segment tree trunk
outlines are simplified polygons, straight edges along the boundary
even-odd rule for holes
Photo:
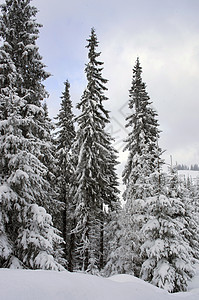
[[[75,235],[74,233],[70,233],[69,245],[67,246],[69,247],[68,254],[68,271],[73,272],[74,266],[74,258],[75,242]],[[73,221],[73,228],[75,228],[75,223],[76,223],[74,219]]]
[[[99,268],[100,270],[103,269],[104,265],[104,227],[103,220],[101,220],[100,229],[100,249],[99,264]]]

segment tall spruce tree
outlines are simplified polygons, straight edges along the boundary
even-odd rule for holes
[[[2,196],[4,192],[3,182],[8,171],[8,165],[7,163],[8,159],[4,156],[3,158],[3,137],[5,134],[5,126],[6,120],[11,113],[12,115],[15,108],[10,106],[9,104],[16,96],[14,92],[14,85],[16,74],[16,70],[14,65],[12,61],[6,51],[0,48],[0,128],[1,138],[0,143],[1,147],[0,152],[0,208],[0,267],[2,267],[5,261],[9,259],[11,253],[13,248],[12,243],[6,231],[7,224],[4,220],[8,220],[9,214],[9,209],[4,209],[3,205]]]
[[[144,202],[148,196],[156,194],[158,187],[157,179],[155,175],[160,168],[161,160],[160,158],[161,150],[158,145],[159,131],[157,118],[157,114],[151,105],[152,103],[146,91],[146,86],[142,79],[142,69],[140,65],[139,58],[137,58],[136,64],[133,70],[133,76],[132,85],[128,95],[130,96],[129,103],[130,113],[126,120],[127,124],[126,126],[129,130],[128,138],[126,140],[126,145],[124,150],[128,150],[128,159],[123,172],[123,181],[126,186],[124,194],[124,200],[126,201],[124,218],[123,223],[121,244],[117,251],[118,255],[121,253],[126,253],[125,256],[121,254],[119,270],[123,264],[124,271],[139,277],[142,262],[142,258],[140,255],[140,247],[142,240],[141,230],[143,223],[145,223],[148,217],[145,211]]]
[[[47,213],[53,205],[55,211],[58,203],[55,198],[51,179],[55,177],[48,169],[52,157],[50,132],[45,113],[41,105],[41,101],[47,94],[41,82],[48,77],[43,65],[35,42],[38,37],[38,25],[35,21],[36,9],[30,5],[30,1],[17,0],[13,1],[6,0],[5,4],[1,5],[2,15],[0,19],[1,29],[0,33],[3,43],[0,49],[0,95],[1,101],[0,110],[0,154],[1,185],[0,202],[1,209],[0,220],[0,267],[16,267],[54,269],[59,270],[64,268],[60,265],[61,257],[61,251],[57,250],[62,240],[59,236],[57,231],[52,225],[52,217]]]
[[[30,5],[31,0],[18,0],[10,1],[6,0],[1,6],[2,15],[0,19],[0,24],[1,28],[0,35],[3,41],[2,50],[5,51],[12,61],[16,70],[15,87],[15,91],[19,97],[23,100],[23,104],[20,108],[20,114],[23,120],[23,124],[19,125],[24,137],[38,142],[37,148],[39,149],[38,154],[39,158],[44,165],[48,168],[51,166],[52,171],[54,162],[52,146],[52,139],[50,135],[51,127],[51,123],[47,117],[45,112],[42,107],[42,100],[49,95],[44,88],[43,81],[51,75],[44,70],[45,66],[42,62],[42,58],[39,53],[39,49],[36,43],[41,25],[37,23],[35,18],[38,10],[33,6]],[[46,201],[49,203],[42,203],[44,207],[48,210],[51,208],[51,212],[55,211],[58,204],[56,201]],[[54,180],[54,174],[48,171],[45,178],[49,181]]]
[[[79,264],[79,268],[94,273],[103,267],[104,263],[104,225],[107,211],[114,208],[118,201],[117,177],[115,172],[116,160],[116,152],[112,145],[112,139],[105,129],[106,124],[110,122],[108,111],[103,107],[103,102],[109,99],[103,94],[107,89],[105,86],[107,80],[102,77],[103,63],[97,60],[100,54],[96,50],[98,43],[95,31],[92,27],[90,38],[88,40],[88,57],[89,61],[86,65],[85,71],[88,83],[80,102],[77,107],[82,111],[77,120],[79,126],[77,132],[73,148],[76,164],[73,180],[72,192],[75,209],[76,226],[74,230],[76,236],[77,250],[76,259],[80,258]]]
[[[155,112],[151,106],[150,99],[146,92],[146,85],[142,82],[141,73],[142,70],[139,63],[139,58],[133,71],[134,73],[129,105],[133,112],[127,119],[128,121],[127,127],[132,128],[127,140],[126,148],[129,152],[128,160],[123,175],[124,182],[126,185],[125,198],[126,202],[125,211],[125,243],[119,248],[126,250],[125,266],[129,273],[130,266],[133,270],[135,275],[158,286],[166,289],[171,292],[185,290],[187,282],[193,274],[193,256],[189,241],[182,232],[186,231],[188,223],[186,216],[186,212],[184,201],[179,197],[181,192],[178,186],[177,179],[173,171],[169,181],[168,189],[166,189],[167,179],[161,169],[161,150],[158,145],[159,131]],[[170,194],[173,198],[166,197],[166,193]]]
[[[65,83],[65,89],[61,97],[61,107],[59,111],[57,124],[58,129],[56,133],[56,144],[58,165],[57,174],[57,182],[59,198],[60,202],[64,202],[63,212],[62,210],[63,216],[60,228],[65,242],[65,257],[67,261],[67,266],[69,271],[73,271],[72,253],[74,249],[74,234],[70,233],[74,225],[72,199],[70,199],[69,189],[73,172],[73,167],[71,153],[71,147],[73,143],[75,136],[74,116],[72,112],[72,104],[69,91],[70,85],[67,79]]]
[[[146,86],[142,79],[142,69],[140,65],[139,58],[137,58],[136,64],[133,70],[133,76],[132,85],[129,94],[130,97],[129,102],[130,114],[126,119],[127,122],[126,127],[130,129],[124,150],[128,150],[128,160],[125,166],[123,174],[123,181],[126,186],[126,189],[124,195],[124,200],[128,202],[138,198],[144,199],[147,196],[154,194],[154,186],[151,186],[150,181],[150,177],[160,166],[161,160],[160,158],[161,150],[158,145],[158,140],[160,132],[157,118],[157,114],[151,105],[152,103],[146,91]]]

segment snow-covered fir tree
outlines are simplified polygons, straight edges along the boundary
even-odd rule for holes
[[[185,215],[186,208],[183,202],[180,198],[170,198],[160,194],[153,197],[148,197],[146,203],[147,210],[150,216],[147,223],[143,226],[142,230],[144,237],[144,242],[141,248],[141,254],[146,258],[142,265],[141,272],[141,278],[161,288],[163,288],[170,292],[182,291],[186,290],[188,281],[194,274],[193,262],[193,253],[188,240],[183,233],[187,226],[187,222]]]
[[[89,61],[86,65],[85,71],[88,81],[87,86],[77,107],[81,110],[81,115],[77,118],[78,128],[73,148],[76,163],[75,172],[73,178],[72,195],[75,207],[75,212],[76,226],[73,231],[76,237],[76,256],[78,267],[93,274],[103,267],[104,263],[104,225],[107,211],[114,208],[118,201],[117,177],[115,171],[116,163],[116,152],[112,145],[112,139],[105,129],[106,124],[109,123],[109,115],[103,104],[104,101],[108,100],[104,93],[107,89],[105,86],[107,80],[102,77],[103,63],[97,60],[100,54],[96,50],[98,43],[95,31],[92,27],[90,38],[88,40],[88,57]]]
[[[49,190],[49,195],[50,203],[45,204],[44,202],[43,205],[53,217],[53,222],[56,228],[60,229],[61,231],[60,224],[60,215],[62,207],[62,203],[59,200],[59,198],[58,193],[56,189],[57,185],[57,160],[56,156],[57,152],[56,146],[52,133],[55,129],[55,126],[49,116],[48,107],[46,102],[45,100],[42,104],[42,110],[43,108],[42,116],[40,120],[40,126],[44,128],[45,132],[45,135],[41,134],[40,138],[42,142],[43,146],[41,149],[42,155],[40,158],[43,164],[47,167],[48,171],[46,175],[46,178],[49,183],[51,187],[51,190]]]
[[[147,197],[155,194],[157,190],[157,182],[158,180],[155,175],[162,163],[160,158],[161,150],[158,145],[159,131],[158,127],[157,114],[151,105],[152,103],[146,91],[146,86],[142,79],[142,70],[138,57],[133,72],[133,76],[132,85],[130,91],[130,96],[129,103],[130,113],[126,120],[128,121],[126,126],[129,130],[128,138],[126,140],[125,150],[128,150],[128,159],[123,172],[123,181],[126,186],[124,194],[125,205],[123,217],[123,224],[121,227],[121,239],[120,244],[115,250],[118,257],[118,271],[133,274],[139,277],[142,261],[143,259],[140,254],[140,247],[142,240],[141,230],[142,226],[146,221],[148,217],[145,211],[145,207],[144,203]]]
[[[123,172],[123,181],[126,186],[126,189],[124,195],[124,200],[131,203],[132,199],[136,199],[140,198],[143,199],[147,196],[154,194],[154,187],[151,183],[151,175],[159,169],[161,161],[160,159],[161,151],[158,145],[158,140],[160,131],[157,119],[157,114],[151,105],[152,103],[147,93],[145,84],[142,80],[142,69],[140,65],[139,58],[137,58],[136,64],[133,70],[133,76],[132,85],[129,94],[130,98],[129,101],[130,115],[126,118],[127,123],[126,126],[129,130],[128,138],[125,140],[126,144],[124,150],[129,151],[128,159]]]
[[[0,175],[1,179],[0,196],[0,267],[13,267],[39,268],[61,270],[61,251],[59,247],[62,241],[52,223],[52,218],[47,212],[53,207],[54,211],[59,204],[54,197],[54,190],[51,179],[55,176],[49,171],[47,157],[51,160],[51,138],[49,134],[49,126],[46,121],[45,112],[41,105],[41,101],[47,94],[41,82],[49,76],[45,71],[35,42],[38,37],[38,25],[35,21],[36,9],[30,5],[30,1],[17,0],[13,1],[6,0],[5,4],[1,5],[2,14],[0,18],[2,45],[0,49],[0,131]]]
[[[61,97],[61,106],[57,118],[57,124],[56,141],[57,157],[58,163],[57,174],[57,183],[59,198],[60,201],[64,203],[63,212],[62,210],[63,217],[61,221],[61,226],[62,233],[65,243],[65,256],[67,260],[67,267],[69,271],[73,271],[72,253],[74,249],[74,235],[71,231],[74,225],[74,214],[73,212],[74,208],[69,193],[70,184],[72,184],[71,180],[73,172],[73,166],[71,154],[71,147],[73,143],[75,136],[74,116],[72,112],[72,104],[69,91],[70,85],[67,79],[65,83],[65,89]]]
[[[134,275],[135,260],[133,260],[132,245],[133,241],[135,240],[133,231],[131,231],[131,223],[128,222],[132,220],[125,213],[124,209],[121,209],[115,213],[111,215],[111,221],[107,225],[106,229],[108,233],[106,243],[107,258],[107,262],[105,266],[103,271],[103,275],[107,277],[117,274],[129,274]]]
[[[0,35],[3,41],[2,49],[9,55],[16,69],[15,90],[18,96],[23,99],[23,105],[20,109],[20,114],[24,120],[20,127],[25,138],[33,139],[36,143],[36,139],[38,139],[38,146],[37,144],[39,158],[44,165],[52,170],[54,169],[54,160],[52,146],[52,140],[50,133],[52,126],[50,120],[46,116],[46,112],[42,107],[42,100],[49,95],[48,94],[44,87],[43,81],[51,75],[44,70],[45,66],[42,62],[42,58],[39,53],[39,49],[36,43],[41,25],[37,23],[35,18],[38,10],[33,6],[31,6],[31,0],[24,1],[20,0],[10,1],[6,1],[1,6],[2,16],[1,14],[0,22],[1,30]],[[57,202],[50,201],[47,205],[41,204],[48,210],[53,207],[51,211],[56,211]],[[46,177],[48,181],[54,180],[54,174],[48,171]]]
[[[6,44],[7,51],[10,55],[16,68],[17,73],[16,84],[17,92],[20,97],[25,97],[28,104],[41,106],[41,100],[47,96],[47,93],[42,82],[42,81],[50,76],[44,69],[45,66],[42,62],[42,58],[39,52],[38,46],[36,44],[36,40],[38,39],[39,29],[42,26],[36,22],[37,8],[30,4],[32,0],[5,0],[5,4],[1,4],[2,17],[1,15],[0,26],[1,28],[0,35],[4,42],[4,47]],[[26,114],[27,110],[24,110],[24,114]]]
[[[163,174],[161,170],[155,175],[159,177],[157,193],[152,197],[146,197],[144,204],[146,213],[149,216],[147,222],[143,226],[141,232],[143,235],[143,241],[141,247],[141,254],[143,261],[141,268],[140,277],[145,280],[153,284],[170,292],[184,291],[187,287],[188,282],[194,273],[194,264],[196,261],[198,245],[198,234],[197,225],[194,219],[193,207],[191,206],[192,200],[188,196],[187,190],[184,183],[178,175],[176,166],[172,166],[172,161],[168,174]]]
[[[185,226],[181,233],[189,244],[192,250],[193,257],[197,260],[199,259],[199,244],[198,211],[198,195],[195,194],[195,185],[190,177],[186,178],[178,175],[177,167],[170,165],[168,172],[166,186],[166,195],[172,198],[176,198],[183,203],[185,210],[183,217]]]

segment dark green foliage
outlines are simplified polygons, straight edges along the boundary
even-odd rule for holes
[[[157,114],[151,105],[152,103],[146,91],[146,85],[142,81],[142,70],[138,57],[133,72],[132,86],[129,92],[130,97],[129,102],[129,106],[131,113],[127,118],[127,123],[126,127],[130,130],[124,150],[128,150],[129,152],[128,160],[123,173],[123,180],[126,186],[125,199],[132,198],[142,198],[151,195],[155,192],[151,186],[149,178],[160,166],[161,162],[160,158],[161,150],[158,145],[158,140],[160,131],[158,128]]]
[[[1,266],[18,268],[23,267],[30,268],[63,269],[59,263],[61,260],[59,246],[62,240],[58,235],[58,231],[52,226],[52,218],[48,213],[59,209],[59,203],[56,199],[53,183],[55,177],[52,171],[54,162],[53,150],[50,135],[51,125],[47,115],[47,110],[42,108],[41,101],[47,94],[41,82],[49,76],[45,71],[35,42],[38,37],[38,30],[39,26],[35,21],[36,9],[30,5],[30,1],[17,0],[7,1],[1,6],[2,12],[0,20],[2,44],[0,51],[0,82],[0,134],[0,175],[1,179],[0,208],[0,260]]]
[[[146,86],[142,79],[142,70],[138,57],[133,72],[133,76],[132,85],[128,95],[130,96],[129,103],[130,113],[126,120],[129,131],[124,150],[128,150],[128,159],[123,172],[123,181],[126,186],[124,194],[125,206],[121,221],[121,229],[120,234],[121,238],[117,249],[113,249],[113,254],[118,258],[119,262],[114,270],[122,271],[139,276],[143,258],[140,253],[140,246],[142,242],[142,235],[140,231],[144,223],[147,221],[148,217],[144,203],[147,197],[154,195],[160,190],[160,167],[162,163],[160,156],[162,151],[158,145],[159,131],[158,127],[157,114],[151,105],[152,103],[146,91]]]
[[[25,98],[28,103],[40,106],[41,100],[45,98],[47,94],[42,83],[42,81],[49,77],[49,75],[44,69],[45,66],[42,62],[42,58],[38,51],[38,47],[35,42],[38,38],[39,28],[42,26],[36,22],[35,18],[38,10],[33,6],[30,5],[31,0],[6,0],[4,4],[1,5],[2,15],[0,22],[0,35],[5,42],[3,48],[6,47],[6,51],[11,57],[16,69],[16,84],[15,84],[18,95]],[[28,113],[26,109],[23,113]]]
[[[72,252],[74,251],[74,234],[71,233],[72,228],[74,225],[74,209],[72,204],[72,200],[69,194],[69,188],[72,183],[71,179],[73,174],[73,168],[74,170],[71,154],[71,147],[75,137],[74,116],[72,112],[72,103],[70,99],[70,95],[69,91],[70,85],[67,80],[65,83],[65,89],[62,95],[61,107],[58,114],[57,119],[58,120],[57,124],[58,130],[56,133],[56,153],[58,163],[57,174],[57,185],[59,197],[59,200],[63,203],[62,218],[59,218],[59,226],[62,231],[62,235],[64,239],[65,243],[65,257],[68,263],[67,267],[69,271],[73,270]]]
[[[79,125],[73,148],[73,152],[76,164],[75,172],[73,178],[73,185],[71,191],[75,207],[75,212],[76,226],[73,232],[76,234],[77,250],[77,256],[81,258],[79,262],[79,267],[93,273],[102,268],[104,264],[104,258],[103,251],[104,245],[103,241],[104,237],[104,224],[106,217],[105,206],[107,206],[107,211],[114,208],[118,201],[117,177],[115,173],[116,159],[116,152],[111,145],[112,141],[111,137],[105,130],[105,126],[109,121],[108,111],[104,108],[103,103],[108,98],[103,94],[107,89],[104,84],[108,81],[102,77],[103,63],[97,60],[100,54],[95,51],[98,44],[97,37],[93,28],[87,46],[89,50],[88,55],[89,61],[86,66],[85,70],[88,83],[80,102],[77,107],[81,110],[81,115],[76,119]]]

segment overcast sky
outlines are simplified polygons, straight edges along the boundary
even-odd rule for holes
[[[39,10],[37,21],[43,25],[38,42],[40,53],[43,57],[43,62],[47,65],[47,69],[53,76],[46,81],[46,87],[51,96],[47,101],[51,118],[55,116],[59,109],[60,97],[64,88],[63,82],[68,79],[71,85],[71,98],[75,107],[79,100],[86,85],[84,70],[87,57],[86,40],[90,34],[91,27],[95,28],[99,43],[98,48],[101,53],[100,60],[104,62],[103,76],[110,81],[107,83],[109,102],[105,105],[111,112],[112,123],[109,129],[113,134],[116,140],[115,145],[119,151],[123,145],[123,139],[127,133],[124,127],[126,114],[128,114],[128,97],[132,79],[132,69],[138,55],[143,69],[143,79],[147,86],[147,90],[159,117],[160,128],[162,131],[160,145],[163,149],[167,150],[165,154],[166,162],[169,163],[169,158],[172,154],[174,162],[189,164],[199,163],[199,17],[199,0],[82,0],[33,0],[32,2]]]

